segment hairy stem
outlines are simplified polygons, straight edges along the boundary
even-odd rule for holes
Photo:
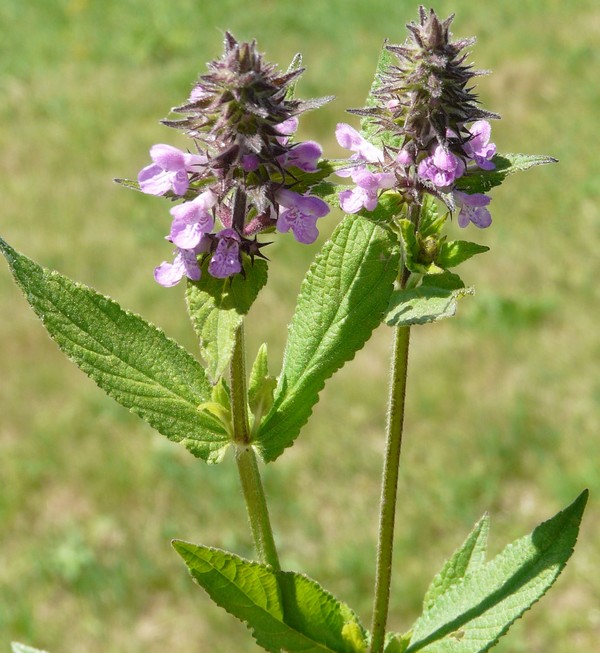
[[[381,505],[376,571],[375,592],[371,632],[372,636],[370,653],[382,653],[384,644],[389,604],[391,580],[395,515],[400,456],[403,428],[410,327],[397,327],[395,331],[394,350],[391,367],[391,378],[389,408],[387,426],[387,440],[382,482]]]
[[[272,531],[268,509],[255,451],[251,444],[247,404],[244,334],[242,323],[236,331],[234,348],[230,368],[230,382],[233,437],[236,447],[236,460],[257,556],[260,562],[269,565],[276,571],[280,571],[280,565]]]

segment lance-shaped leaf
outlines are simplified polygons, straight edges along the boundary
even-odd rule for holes
[[[212,417],[199,410],[198,406],[210,398],[211,390],[203,368],[191,355],[157,328],[136,315],[124,310],[113,300],[56,272],[42,267],[14,250],[0,239],[0,249],[6,257],[15,278],[29,303],[61,350],[117,402],[134,412],[169,439],[183,443],[195,455],[210,462],[216,462],[223,454],[229,439],[223,427]]]
[[[447,268],[454,267],[474,256],[477,254],[488,251],[489,247],[475,243],[459,240],[457,241],[447,241],[442,244],[435,262],[441,268]]]
[[[484,564],[489,530],[489,517],[486,513],[477,523],[463,544],[444,565],[440,572],[435,576],[424,597],[423,608],[425,612],[433,607],[437,599],[468,574],[474,571]]]
[[[503,183],[506,177],[515,173],[527,170],[536,166],[552,163],[556,163],[557,159],[545,155],[504,154],[500,155],[495,155],[492,160],[495,165],[495,169],[490,171],[479,169],[470,171],[462,177],[456,180],[456,188],[471,194],[476,193],[486,193],[492,188]]]
[[[211,276],[207,269],[208,261],[204,261],[201,279],[197,281],[187,281],[186,300],[190,316],[199,341],[201,353],[207,364],[207,370],[212,381],[216,382],[228,366],[233,350],[236,330],[242,322],[261,289],[267,281],[267,262],[256,258],[254,264],[245,266],[245,278],[238,274],[232,278],[220,279]]]
[[[397,275],[399,254],[396,240],[389,230],[359,216],[346,216],[325,245],[308,272],[302,286],[295,313],[289,331],[283,365],[275,395],[273,406],[260,427],[256,444],[267,461],[274,460],[292,443],[309,417],[326,380],[347,361],[352,359],[380,323]]]
[[[391,296],[384,320],[389,326],[409,326],[429,323],[455,315],[457,302],[460,297],[473,293],[473,288],[466,288],[458,276],[448,272],[440,274],[429,274],[424,277],[420,286],[410,289],[396,289]]]
[[[283,650],[293,653],[363,653],[366,649],[366,634],[355,615],[346,604],[339,601],[314,581],[303,575],[291,572],[275,572],[270,567],[249,561],[222,550],[175,541],[172,545],[184,560],[192,576],[206,591],[214,602],[245,623],[251,630],[258,644],[268,651],[278,653]]]
[[[545,594],[555,581],[573,552],[588,494],[585,490],[570,506],[539,526],[530,534],[510,544],[495,558],[466,575],[463,579],[438,597],[433,607],[422,615],[413,626],[411,643],[406,653],[483,653],[491,648],[518,618]]]

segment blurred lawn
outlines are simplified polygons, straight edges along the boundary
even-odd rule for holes
[[[480,80],[481,102],[504,117],[493,130],[499,150],[553,154],[561,165],[526,173],[493,192],[493,228],[477,234],[493,250],[464,267],[465,277],[477,285],[478,295],[461,305],[459,318],[416,330],[413,337],[391,628],[409,627],[428,581],[484,510],[491,511],[493,552],[572,500],[585,485],[593,494],[576,554],[552,593],[511,631],[498,652],[589,653],[600,639],[599,535],[600,443],[597,434],[600,397],[598,318],[600,160],[598,156],[600,5],[593,0],[511,0],[479,2],[435,2],[440,14],[457,13],[453,32],[458,36],[479,35],[473,60],[495,73]],[[112,177],[136,175],[154,142],[180,142],[157,121],[185,97],[204,62],[220,54],[222,29],[230,28],[239,39],[256,37],[269,58],[285,67],[296,51],[302,51],[307,69],[298,91],[305,97],[333,94],[338,98],[302,124],[302,136],[321,139],[329,156],[341,155],[332,135],[345,107],[362,106],[382,39],[404,40],[404,24],[416,16],[416,4],[390,0],[268,1],[3,0],[0,6],[0,164],[2,168],[1,235],[26,254],[108,294],[153,321],[194,352],[196,342],[183,312],[182,288],[166,291],[152,282],[151,269],[169,254],[162,237],[169,223],[164,203],[114,186]],[[1,263],[0,284],[0,646],[6,651],[10,638],[58,651],[149,653],[184,648],[218,653],[258,651],[244,628],[214,606],[192,582],[168,543],[172,536],[252,554],[244,509],[231,459],[218,467],[206,467],[109,400],[51,344]],[[369,619],[390,331],[381,328],[363,352],[330,382],[301,440],[264,474],[284,566],[307,572]],[[296,291],[316,247],[298,248],[284,236],[271,248],[271,282],[253,311],[249,338],[252,352],[266,339],[277,368]],[[339,216],[333,214],[322,231],[330,232]]]

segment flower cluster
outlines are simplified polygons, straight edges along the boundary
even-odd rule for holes
[[[375,208],[381,191],[393,188],[408,202],[418,202],[423,193],[429,193],[442,200],[450,209],[459,208],[458,223],[462,228],[471,222],[481,228],[491,225],[491,216],[487,207],[491,199],[482,193],[469,194],[458,189],[456,181],[474,169],[493,170],[496,147],[490,140],[491,128],[488,119],[499,117],[479,107],[471,85],[472,78],[479,73],[466,64],[463,50],[473,43],[474,38],[451,42],[449,28],[453,16],[441,22],[434,11],[420,7],[420,22],[407,25],[411,38],[402,45],[387,45],[386,49],[396,55],[398,62],[382,72],[374,96],[377,101],[374,106],[350,111],[368,119],[375,128],[375,137],[385,133],[381,149],[370,143],[348,124],[339,124],[336,131],[337,143],[353,152],[351,167],[337,173],[351,177],[356,186],[339,194],[342,210],[352,214],[364,209],[371,211]]]
[[[244,272],[244,256],[265,258],[260,249],[269,243],[258,243],[257,234],[267,231],[291,232],[299,243],[312,243],[318,236],[316,221],[331,210],[323,200],[304,191],[298,192],[300,176],[317,171],[322,148],[314,141],[294,142],[292,137],[298,126],[298,115],[323,104],[328,98],[310,101],[293,100],[291,90],[304,69],[293,67],[284,75],[262,59],[254,43],[239,43],[227,32],[223,57],[208,64],[208,73],[200,77],[185,104],[172,110],[185,115],[183,119],[162,121],[165,125],[183,130],[192,139],[194,152],[185,152],[166,144],[154,145],[150,151],[152,163],[141,170],[138,176],[139,187],[145,193],[185,200],[171,209],[172,223],[167,239],[176,247],[173,263],[164,262],[155,269],[155,280],[163,286],[175,286],[184,276],[195,281],[201,277],[199,257],[210,257],[208,271],[213,277],[224,278]]]

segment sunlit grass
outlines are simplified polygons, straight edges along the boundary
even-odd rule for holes
[[[504,116],[493,128],[499,150],[553,154],[562,163],[516,177],[492,195],[494,223],[489,232],[472,234],[493,249],[465,267],[465,277],[479,293],[461,302],[457,319],[415,330],[411,351],[407,434],[404,446],[391,626],[408,628],[430,578],[484,510],[492,513],[492,551],[527,531],[588,486],[593,493],[577,551],[559,584],[497,650],[532,653],[594,651],[600,634],[598,567],[599,514],[594,497],[600,489],[598,422],[600,398],[598,315],[600,161],[597,150],[600,9],[596,2],[540,0],[476,3],[461,0],[435,3],[441,14],[456,11],[455,34],[480,36],[473,59],[495,73],[479,81],[482,103]],[[284,66],[301,49],[308,69],[298,90],[304,97],[335,94],[338,99],[303,122],[302,135],[320,140],[332,157],[341,154],[332,133],[345,107],[362,105],[382,39],[403,40],[403,23],[415,17],[416,5],[387,1],[296,2],[79,0],[5,0],[0,7],[0,162],[3,184],[0,234],[21,251],[116,298],[195,351],[194,335],[184,315],[181,289],[166,291],[153,283],[150,270],[167,256],[165,206],[160,200],[119,189],[111,178],[136,175],[153,143],[178,140],[156,122],[184,97],[206,61],[219,53],[222,30],[230,27],[239,38],[256,38],[268,57]],[[0,362],[0,641],[5,648],[12,638],[56,652],[75,647],[93,653],[191,648],[201,651],[257,651],[244,628],[219,611],[189,579],[168,541],[176,537],[253,555],[237,478],[230,458],[217,468],[205,466],[112,403],[55,349],[5,271],[1,272]],[[368,623],[373,571],[390,333],[382,327],[355,360],[330,381],[299,443],[264,473],[284,566],[308,573],[352,605]],[[271,282],[254,308],[248,329],[251,353],[265,340],[269,343],[273,372],[277,372],[296,291],[317,247],[299,248],[283,237],[271,250]]]

